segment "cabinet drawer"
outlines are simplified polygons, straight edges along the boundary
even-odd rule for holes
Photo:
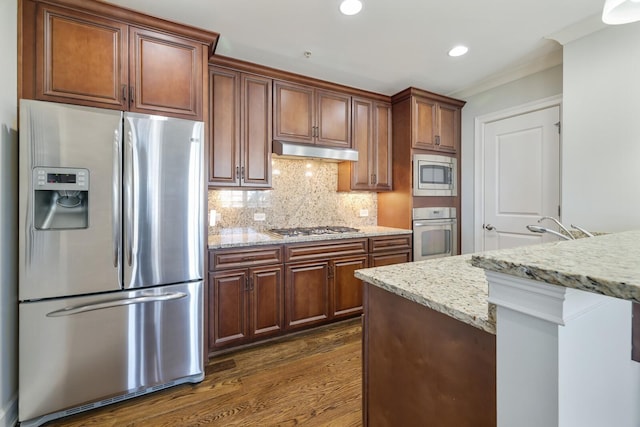
[[[369,239],[369,244],[370,252],[373,253],[391,251],[397,251],[411,249],[412,245],[412,234],[406,234],[404,235],[399,235],[385,236],[373,237]]]
[[[260,265],[275,264],[283,263],[282,250],[282,245],[276,246],[267,246],[240,248],[213,250],[209,250],[209,270],[217,270],[230,268],[251,267]]]
[[[330,258],[336,256],[363,254],[367,253],[367,238],[362,239],[336,240],[337,241],[306,243],[285,245],[285,262],[303,261],[321,258]]]

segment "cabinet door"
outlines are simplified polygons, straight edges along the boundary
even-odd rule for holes
[[[436,148],[440,151],[444,151],[452,153],[456,153],[458,144],[460,124],[460,109],[456,107],[443,104],[439,104],[438,113],[438,136]]]
[[[285,291],[286,295],[285,305],[286,309],[285,318],[287,329],[292,329],[322,323],[330,317],[329,305],[329,293],[328,260],[315,262],[286,265]]]
[[[282,265],[250,269],[250,275],[251,293],[250,291],[251,331],[252,337],[257,338],[264,337],[277,334],[284,329],[284,297],[283,292],[284,288],[283,271]]]
[[[129,72],[130,84],[130,110],[143,113],[167,115],[195,120],[202,120],[203,72],[202,44],[178,37],[139,28],[130,27],[130,68]]]
[[[246,269],[215,272],[209,275],[209,348],[212,349],[240,343],[248,339],[250,331],[247,320],[248,316],[248,307],[247,290],[248,278]]]
[[[369,100],[360,98],[353,98],[353,148],[358,151],[358,162],[342,162],[350,166],[351,176],[351,184],[350,188],[353,190],[370,190],[374,183],[374,173],[372,170],[372,166],[375,161],[375,148],[372,144],[373,138],[373,102]],[[345,165],[339,165],[340,168]]]
[[[271,181],[272,108],[272,80],[257,76],[242,74],[242,81],[241,102],[242,106],[241,133],[242,149],[241,180],[242,185],[254,187],[271,187]]]
[[[315,127],[314,120],[314,105],[313,101],[314,97],[313,89],[310,87],[277,81],[274,81],[274,106],[273,135],[274,139],[278,139],[312,144],[314,140]]]
[[[209,129],[210,135],[209,164],[208,181],[210,185],[221,186],[238,186],[240,182],[239,170],[240,136],[240,73],[211,66],[209,70],[209,85],[211,92],[210,124]]]
[[[127,90],[128,80],[127,74],[128,40],[128,30],[125,24],[52,6],[37,4],[36,41],[36,56],[35,97],[42,100],[77,104],[116,109],[126,109],[126,104],[122,92]]]
[[[435,141],[437,121],[437,104],[427,99],[416,97],[412,97],[412,147],[419,149],[433,149],[435,146]]]
[[[349,316],[355,314],[362,313],[363,295],[363,285],[360,279],[355,278],[354,274],[355,270],[367,267],[367,255],[331,260],[330,274],[332,279],[332,302],[331,306],[333,318]]]
[[[374,105],[374,122],[373,149],[375,155],[372,161],[372,168],[374,176],[374,188],[379,191],[392,190],[392,115],[391,104],[376,102]]]
[[[316,90],[316,145],[333,146],[347,148],[351,148],[351,96],[339,93],[321,90]]]

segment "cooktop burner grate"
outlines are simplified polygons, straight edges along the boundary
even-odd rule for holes
[[[356,228],[341,226],[319,226],[317,227],[306,227],[284,228],[280,228],[270,229],[269,231],[284,237],[307,236],[314,235],[335,234],[355,232],[360,231]]]

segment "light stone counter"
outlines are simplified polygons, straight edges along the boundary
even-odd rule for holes
[[[495,307],[487,302],[488,286],[483,269],[473,267],[470,263],[471,254],[430,260],[357,270],[355,276],[367,282],[393,293],[495,335]]]
[[[472,264],[477,267],[522,278],[531,279],[552,284],[586,291],[627,300],[640,301],[640,230],[636,230],[570,241],[562,241],[544,244],[475,254],[472,259]]]
[[[349,233],[328,234],[311,236],[283,237],[271,233],[259,231],[251,228],[234,228],[224,229],[218,234],[212,234],[208,236],[208,249],[214,249],[240,247],[275,244],[296,243],[314,241],[344,239],[370,237],[391,235],[412,234],[411,230],[402,229],[378,226],[364,226],[358,228],[359,232]]]

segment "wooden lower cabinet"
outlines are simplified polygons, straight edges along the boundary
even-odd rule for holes
[[[281,332],[283,328],[283,265],[261,267],[226,270],[210,273],[209,280],[210,289],[209,294],[210,301],[209,308],[209,345],[210,351],[241,344],[258,339],[275,335]]]
[[[330,318],[329,303],[329,263],[326,259],[317,261],[298,263],[286,265],[285,289],[286,293],[286,311],[285,320],[287,329],[291,329],[323,323]]]
[[[411,261],[411,251],[404,251],[400,252],[377,254],[370,254],[369,267],[377,267],[395,264],[409,262]]]
[[[210,353],[303,329],[363,314],[363,282],[353,274],[358,269],[411,261],[411,234],[400,235],[294,243],[282,245],[274,245],[224,249],[209,251],[209,302],[208,306],[209,328],[208,342]]]
[[[430,426],[459,426],[496,427],[496,336],[373,285],[365,283],[364,294],[363,338],[363,419],[365,427]]]
[[[332,291],[331,306],[332,318],[347,317],[362,313],[363,290],[362,281],[354,276],[355,270],[366,268],[368,267],[368,260],[366,255],[361,256],[336,259],[331,261],[330,267]]]

